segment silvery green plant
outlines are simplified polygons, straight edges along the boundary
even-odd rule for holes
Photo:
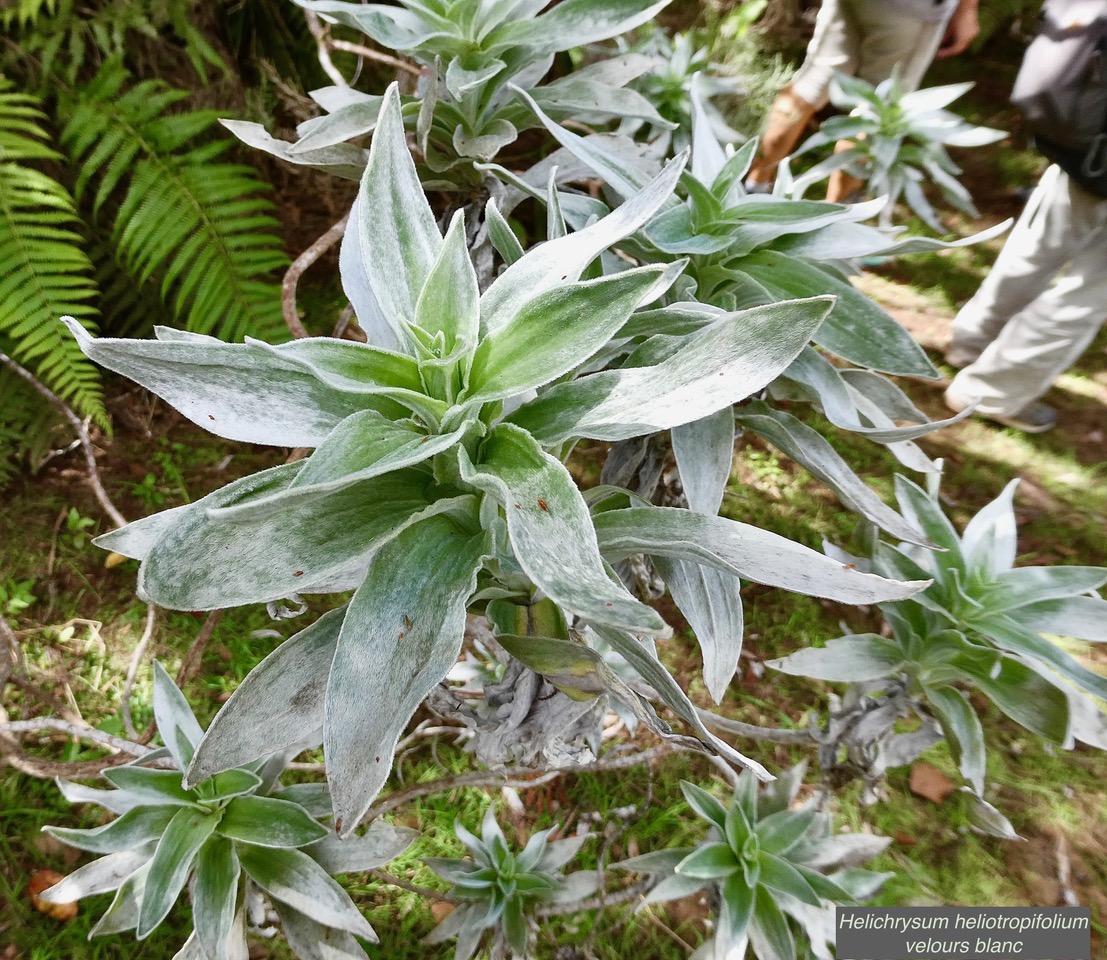
[[[666,902],[710,890],[717,914],[715,936],[693,955],[698,960],[723,960],[747,956],[747,950],[761,960],[791,960],[798,955],[796,932],[817,960],[832,960],[835,935],[835,907],[870,899],[893,873],[875,873],[860,867],[884,850],[891,840],[867,834],[835,834],[831,814],[817,810],[812,801],[797,805],[796,799],[803,780],[805,763],[782,773],[775,782],[759,789],[755,777],[742,773],[731,802],[727,806],[696,784],[680,783],[689,807],[711,826],[704,841],[694,846],[652,852],[625,860],[616,867],[656,876],[658,881],[646,898],[646,903]]]
[[[679,150],[687,146],[692,126],[692,86],[696,76],[701,106],[718,139],[733,141],[745,139],[727,123],[722,113],[712,102],[714,96],[741,96],[744,92],[743,78],[728,75],[724,67],[711,61],[707,47],[698,44],[696,36],[690,30],[671,35],[657,26],[645,39],[632,45],[624,44],[629,52],[649,58],[651,68],[631,84],[656,107],[658,113],[673,125],[674,144]],[[627,119],[620,127],[623,132],[633,133],[647,121]]]
[[[412,0],[401,5],[361,4],[332,0],[297,0],[299,5],[333,23],[365,34],[376,44],[411,58],[424,69],[416,95],[403,98],[405,121],[416,142],[427,188],[469,192],[485,178],[477,164],[490,160],[538,122],[508,88],[509,83],[524,87],[555,117],[600,124],[619,119],[641,120],[663,128],[671,126],[630,83],[652,68],[646,56],[628,55],[597,62],[543,85],[556,53],[614,37],[649,21],[670,0],[569,0],[543,12],[550,0],[502,2],[495,0]],[[294,144],[272,138],[260,124],[228,120],[225,126],[245,142],[290,162],[323,169],[357,180],[365,168],[366,150],[350,142],[374,132],[383,97],[333,85],[310,94],[326,114],[300,124]]]
[[[829,681],[866,682],[905,678],[906,692],[938,720],[962,774],[978,797],[983,793],[986,761],[984,732],[979,717],[962,690],[975,688],[1012,720],[1050,741],[1071,747],[1076,739],[1107,750],[1107,718],[1099,704],[1107,698],[1107,678],[1079,662],[1050,637],[1071,637],[1094,643],[1107,641],[1107,603],[1096,593],[1107,581],[1106,568],[1067,566],[1016,566],[1017,530],[1013,502],[1017,481],[1012,481],[996,499],[973,517],[959,536],[934,496],[903,477],[895,478],[900,511],[926,532],[936,549],[877,543],[870,568],[888,575],[931,577],[931,586],[911,600],[879,604],[892,635],[864,634],[843,636],[821,647],[801,650],[768,665],[785,672]]]
[[[730,310],[822,293],[835,295],[836,305],[813,338],[816,344],[857,365],[890,374],[934,378],[937,374],[925,353],[903,327],[849,282],[849,261],[875,255],[892,256],[947,249],[985,241],[1006,229],[1006,224],[951,243],[920,237],[897,240],[893,234],[861,222],[878,214],[882,203],[838,204],[790,199],[786,194],[786,179],[780,182],[781,195],[748,195],[742,183],[757,150],[753,140],[732,151],[717,140],[704,110],[702,98],[694,83],[691,163],[676,191],[627,246],[643,262],[689,261],[680,281],[669,291],[668,302],[694,301]],[[611,194],[624,202],[654,176],[659,159],[605,138],[583,137],[557,123],[524,90],[515,90],[567,153],[603,178]],[[559,191],[558,202],[570,226],[578,227],[608,210],[602,202]],[[546,201],[545,181],[540,187],[527,178],[499,171],[521,193]],[[558,177],[581,179],[571,164]],[[547,163],[539,167],[546,176]]]
[[[946,231],[922,189],[926,180],[935,184],[948,204],[974,218],[979,216],[968,191],[958,178],[962,171],[950,157],[945,147],[976,147],[996,142],[1008,136],[1004,131],[968,123],[945,108],[972,88],[972,82],[927,88],[905,94],[896,75],[874,87],[862,79],[838,73],[830,85],[831,102],[848,115],[828,118],[793,156],[843,140],[852,142],[848,149],[838,151],[795,179],[791,186],[794,195],[801,198],[806,190],[839,169],[864,182],[867,196],[886,199],[881,214],[881,223],[891,224],[895,205],[901,196],[916,215],[939,234]]]
[[[353,598],[280,646],[241,683],[201,741],[186,773],[186,786],[322,733],[336,827],[342,836],[353,830],[388,778],[396,743],[411,714],[458,660],[467,614],[498,598],[525,606],[546,597],[566,619],[589,624],[620,652],[710,748],[769,777],[764,769],[711,736],[646,639],[668,634],[663,619],[610,576],[608,564],[637,553],[681,565],[686,575],[729,584],[730,608],[739,610],[739,577],[856,604],[909,597],[926,585],[870,576],[757,527],[695,512],[612,501],[595,517],[561,460],[580,437],[618,441],[705,419],[762,388],[790,364],[825,318],[833,300],[819,297],[721,314],[651,362],[593,373],[588,366],[642,306],[656,301],[678,276],[681,264],[630,268],[604,277],[592,264],[612,246],[640,228],[668,199],[683,167],[681,157],[609,217],[522,254],[481,294],[466,248],[463,212],[440,234],[407,147],[396,86],[387,93],[340,257],[343,285],[371,344],[311,338],[274,346],[251,340],[239,345],[161,328],[156,341],[92,339],[75,322],[69,325],[89,358],[144,385],[208,431],[232,440],[315,449],[311,456],[239,480],[192,504],[162,512],[99,538],[100,546],[140,560],[139,591],[153,602],[172,609],[201,610],[278,601],[296,594],[354,591]],[[741,629],[714,648],[701,637],[713,695],[720,697],[736,665]]]
[[[577,853],[590,834],[550,841],[551,829],[533,833],[522,850],[511,850],[490,806],[486,814],[479,838],[457,821],[454,833],[469,851],[471,859],[426,858],[427,865],[444,880],[451,884],[450,893],[462,902],[422,942],[432,945],[456,937],[455,960],[470,960],[487,931],[493,931],[488,953],[494,958],[532,956],[533,933],[536,927],[534,909],[543,904],[576,904],[599,889],[601,876],[595,871],[580,871],[565,876],[560,871]]]
[[[684,172],[677,191],[639,232],[620,246],[642,262],[689,262],[659,308],[638,314],[603,356],[604,363],[636,365],[667,350],[670,344],[708,327],[729,310],[830,290],[836,298],[835,307],[813,336],[815,344],[859,366],[848,370],[835,366],[813,346],[807,346],[767,389],[767,399],[813,403],[832,424],[883,444],[908,468],[930,473],[939,469],[913,441],[958,419],[931,422],[897,386],[877,371],[932,377],[935,369],[909,333],[848,281],[848,260],[880,252],[885,254],[921,252],[950,246],[928,238],[895,239],[890,233],[859,222],[877,211],[876,205],[840,205],[747,195],[741,183],[756,148],[752,142],[731,153],[716,139],[702,110],[702,98],[692,85],[693,129],[692,170]],[[629,198],[654,172],[657,163],[624,142],[596,136],[581,137],[546,117],[544,123],[563,148],[523,176],[499,171],[513,185],[504,202],[506,209],[526,195],[543,200],[556,217],[578,227],[609,210],[603,202],[560,188],[560,169],[583,163],[606,179],[611,195]],[[897,537],[925,545],[929,540],[875,495],[820,433],[770,403],[759,400],[742,403],[735,411],[738,426],[764,438],[829,485],[846,505]],[[712,417],[673,429],[673,449],[690,505],[700,512],[717,512],[734,442],[734,418],[721,410]],[[696,627],[707,618],[691,615],[674,591],[674,599]],[[958,244],[984,240],[993,233],[985,232]],[[490,207],[490,223],[499,216],[498,208]]]
[[[285,763],[281,756],[223,772],[189,789],[181,780],[203,733],[185,699],[160,664],[155,664],[153,707],[165,747],[129,764],[104,769],[102,776],[113,786],[108,791],[59,780],[61,791],[73,803],[95,803],[118,816],[106,825],[92,829],[44,828],[67,845],[104,855],[72,873],[40,896],[48,902],[67,903],[91,895],[115,891],[114,901],[90,932],[90,937],[133,930],[141,941],[162,924],[187,884],[192,905],[193,931],[174,960],[220,960],[247,956],[246,925],[255,912],[253,901],[269,898],[292,950],[305,960],[318,957],[319,944],[327,944],[331,960],[356,960],[367,956],[356,938],[377,942],[376,933],[332,875],[371,869],[387,863],[409,846],[416,832],[377,821],[362,836],[340,841],[319,821],[331,813],[322,785],[280,787],[277,778]]]

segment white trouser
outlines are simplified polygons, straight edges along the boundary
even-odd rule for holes
[[[814,32],[803,64],[797,71],[789,85],[793,93],[819,110],[828,102],[828,90],[835,71],[857,76],[874,85],[890,77],[895,67],[899,65],[901,85],[906,92],[917,89],[938,48],[946,29],[946,20],[935,22],[920,21],[892,7],[883,0],[824,0],[817,16]]]
[[[1075,183],[1055,164],[1046,170],[987,277],[953,322],[951,349],[979,357],[957,375],[948,389],[959,398],[980,397],[982,414],[1014,415],[1043,395],[1063,372],[1073,365],[1093,340],[1107,313],[1107,199],[1097,197]]]

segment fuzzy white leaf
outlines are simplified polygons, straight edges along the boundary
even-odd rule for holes
[[[674,508],[646,507],[603,512],[594,519],[602,551],[612,560],[638,553],[678,557],[711,566],[742,578],[803,593],[849,603],[873,603],[912,597],[929,585],[930,581],[899,582],[856,571],[800,544],[760,528],[719,517],[710,517]]]
[[[464,630],[466,607],[487,550],[485,539],[466,536],[448,518],[436,516],[407,528],[373,555],[365,582],[352,599],[341,630],[327,688],[324,722],[324,749],[337,833],[349,836],[387,779],[397,739],[418,705],[456,662]]]

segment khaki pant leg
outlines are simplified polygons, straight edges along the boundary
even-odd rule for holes
[[[936,22],[920,21],[892,8],[881,0],[841,0],[846,14],[856,24],[861,38],[857,76],[874,85],[887,80],[898,65],[901,87],[908,92],[917,89],[930,65],[946,31],[947,19]]]
[[[1028,201],[991,270],[972,299],[960,310],[952,325],[952,346],[971,355],[983,351],[1000,333],[1007,322],[1026,308],[1047,289],[1064,266],[1080,254],[1092,237],[1099,233],[1107,213],[1107,205],[1077,185],[1054,164],[1046,170]]]
[[[996,273],[993,300],[1008,307],[1023,301],[1037,283],[1038,294],[1010,317],[974,363],[962,370],[953,381],[949,390],[960,398],[980,397],[979,412],[1004,416],[1016,414],[1046,393],[1056,379],[1076,362],[1094,338],[1107,315],[1107,201],[1084,192],[1057,169],[1023,233],[1013,233],[1003,252],[1015,242],[1016,250],[1003,264],[997,259],[997,268],[1037,267],[1032,273]],[[1043,265],[1066,253],[1067,270],[1055,284],[1049,285],[1057,269],[1046,274]],[[1026,249],[1020,252],[1016,245],[1039,236],[1043,250]],[[1011,276],[1012,289],[1004,290],[1004,277]],[[1066,216],[1070,229],[1064,230]]]
[[[824,0],[818,12],[813,35],[807,50],[804,62],[793,76],[789,86],[792,92],[817,110],[827,105],[829,85],[836,70],[853,75],[858,67],[861,38],[857,25],[848,14],[842,0]]]

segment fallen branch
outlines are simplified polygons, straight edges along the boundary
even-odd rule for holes
[[[76,432],[82,448],[88,468],[88,481],[98,502],[116,527],[125,526],[127,522],[111,501],[101,483],[89,434],[86,426],[71,408],[31,373],[0,350],[0,361],[20,377],[61,412]]]
[[[290,266],[282,279],[281,294],[282,312],[287,325],[294,338],[298,339],[308,337],[308,332],[299,318],[296,302],[296,289],[300,276],[337,242],[341,239],[345,231],[349,215],[347,214],[332,226],[306,249]]]
[[[84,727],[56,717],[44,717],[25,720],[0,722],[0,733],[5,734],[36,732],[42,730],[56,731],[72,737],[89,741],[108,748],[135,756],[144,756],[153,749],[142,744],[123,739],[91,727]]]

